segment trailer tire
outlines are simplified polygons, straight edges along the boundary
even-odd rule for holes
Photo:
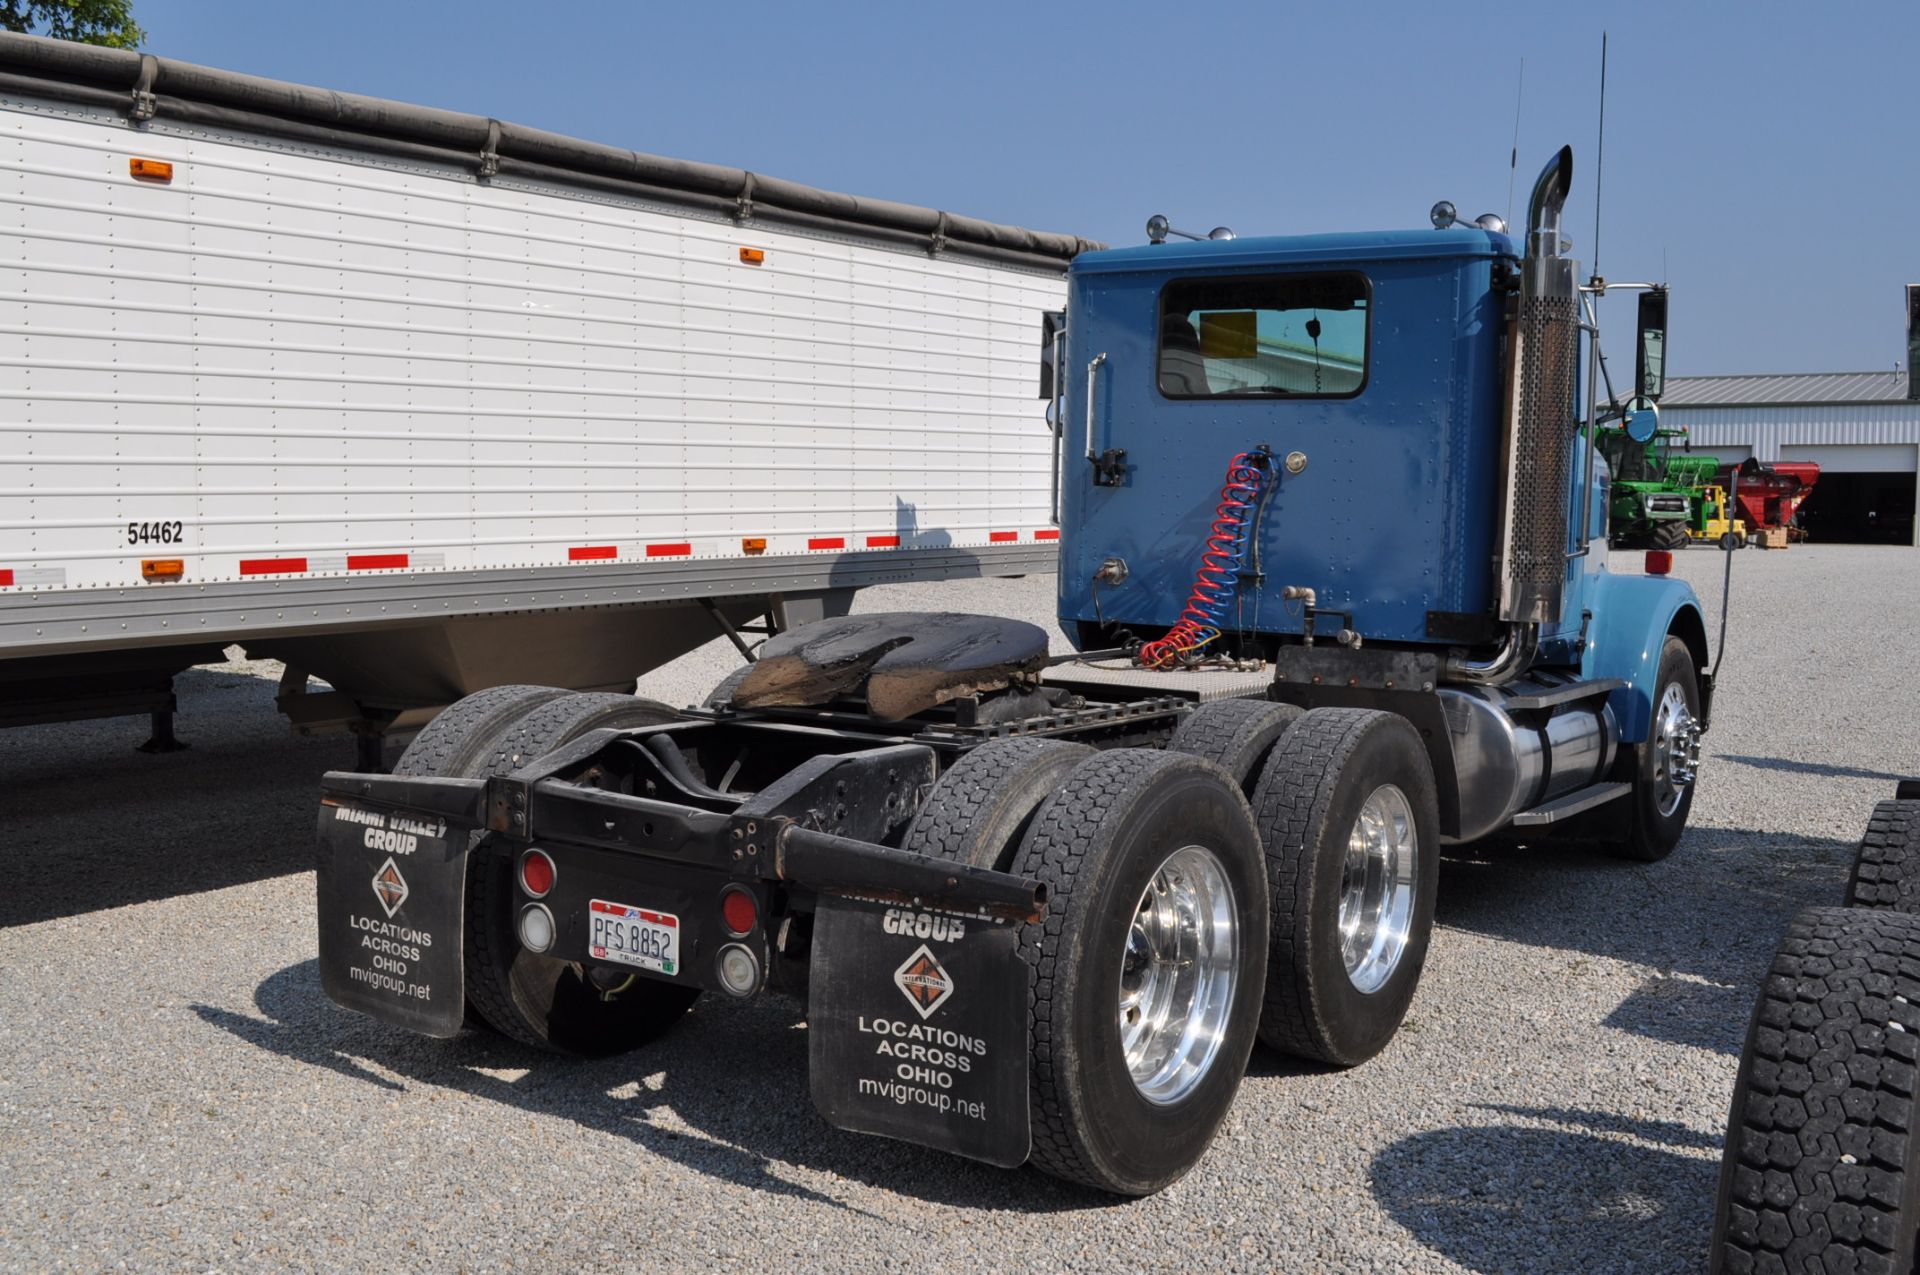
[[[1411,1002],[1429,945],[1438,879],[1440,845],[1437,788],[1428,753],[1412,723],[1398,714],[1358,708],[1324,708],[1307,712],[1285,733],[1265,765],[1252,802],[1268,865],[1272,940],[1260,1037],[1273,1049],[1346,1068],[1372,1058],[1393,1039]],[[1351,911],[1376,938],[1350,961],[1343,942],[1343,912]],[[1364,814],[1383,835],[1360,843],[1363,873],[1356,887],[1349,863]],[[1365,882],[1380,880],[1379,892],[1370,892]],[[1371,910],[1377,917],[1370,929],[1363,922]]]
[[[1306,711],[1301,706],[1254,699],[1228,699],[1200,705],[1182,721],[1167,744],[1168,750],[1199,756],[1221,765],[1249,797],[1257,783],[1263,763],[1286,730]]]
[[[488,1026],[512,1039],[550,1052],[590,1056],[613,1054],[636,1048],[676,1022],[698,997],[698,988],[639,977],[609,1000],[569,962],[524,951],[513,924],[516,904],[513,869],[518,843],[487,836],[469,853],[464,956],[468,1002]],[[675,711],[660,702],[622,694],[565,694],[539,704],[495,733],[476,762],[484,775],[505,775],[593,729],[652,725],[676,719]]]
[[[1261,1001],[1267,926],[1266,888],[1257,833],[1244,798],[1223,770],[1201,759],[1151,748],[1100,751],[1076,767],[1056,796],[1042,807],[1019,847],[1011,871],[1046,883],[1050,896],[1043,921],[1022,926],[1019,939],[1031,986],[1030,1162],[1048,1174],[1120,1195],[1141,1196],[1160,1190],[1184,1175],[1208,1149],[1238,1090],[1255,1035]],[[1179,947],[1186,964],[1162,959],[1167,930],[1155,928],[1141,907],[1155,886],[1170,905],[1213,917],[1199,951]],[[1175,993],[1160,1007],[1178,1007],[1188,988],[1199,1009],[1146,1015],[1148,1020],[1182,1024],[1176,1032],[1135,1032],[1138,1053],[1130,1063],[1121,1024],[1134,995],[1134,1023],[1143,1022],[1137,1000],[1169,988]],[[1200,969],[1232,972],[1225,982],[1194,989],[1181,981]]]
[[[901,847],[905,850],[975,867],[1004,869],[1012,859],[1039,809],[1095,750],[1087,745],[1052,739],[993,740],[975,748],[942,773],[908,829]]]
[[[1691,652],[1681,638],[1670,634],[1665,638],[1657,677],[1648,739],[1633,747],[1632,792],[1610,804],[1624,807],[1624,820],[1614,815],[1611,835],[1603,833],[1602,846],[1615,856],[1639,862],[1657,862],[1670,854],[1684,832],[1697,784],[1692,776],[1679,785],[1678,802],[1665,809],[1671,796],[1674,756],[1661,742],[1663,708],[1671,694],[1677,694],[1691,723],[1698,721],[1700,704],[1697,672]],[[1603,816],[1614,813],[1602,808]]]
[[[1920,918],[1890,911],[1822,907],[1800,911],[1778,947],[1750,1023],[1731,1101],[1714,1217],[1710,1266],[1712,1272],[1913,1271],[1920,1220],[1920,1128],[1916,1124],[1916,1057],[1920,1049]]]
[[[1856,857],[1846,896],[1847,906],[1920,914],[1920,800],[1885,800],[1876,805]]]

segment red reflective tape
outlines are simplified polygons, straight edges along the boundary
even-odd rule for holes
[[[617,545],[572,547],[568,551],[569,561],[612,559],[617,557]]]
[[[1017,541],[1019,533],[1012,531],[995,531],[990,533],[990,542],[999,543]]]
[[[866,546],[870,548],[885,548],[898,547],[901,543],[901,537],[897,535],[871,535],[866,538]]]
[[[0,570],[0,587],[12,586],[14,583],[14,572],[10,569]]]
[[[646,545],[646,557],[686,556],[691,554],[691,543],[673,543],[652,544]]]
[[[346,567],[350,570],[377,570],[406,568],[410,562],[407,554],[376,554],[374,555],[348,555]]]
[[[810,550],[845,549],[845,539],[841,537],[823,537],[821,538],[810,538],[807,545]]]
[[[308,569],[308,561],[305,557],[291,558],[240,560],[240,574],[244,576],[251,575],[294,573],[305,573]]]
[[[1042,529],[1034,532],[1034,539],[1038,541],[1058,541],[1060,533],[1058,529]]]

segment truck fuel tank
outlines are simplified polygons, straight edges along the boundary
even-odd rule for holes
[[[1525,811],[1601,780],[1612,766],[1620,734],[1606,697],[1616,683],[1532,677],[1500,686],[1448,686],[1438,692],[1451,737],[1459,794],[1459,831],[1455,841],[1471,841],[1495,833]]]

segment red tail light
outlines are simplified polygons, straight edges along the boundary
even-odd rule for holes
[[[1663,576],[1671,573],[1673,562],[1673,553],[1668,550],[1648,550],[1645,559],[1645,573],[1651,575]]]
[[[556,867],[548,855],[538,849],[529,849],[522,857],[520,865],[520,882],[523,889],[530,897],[543,898],[553,887],[556,876]]]
[[[745,936],[753,932],[757,924],[757,909],[754,899],[748,892],[735,888],[730,888],[722,895],[722,919],[728,931],[735,936]]]

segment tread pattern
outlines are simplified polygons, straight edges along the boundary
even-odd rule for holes
[[[1305,714],[1305,709],[1295,705],[1255,699],[1231,699],[1207,703],[1193,710],[1173,733],[1167,750],[1205,758],[1223,767],[1247,792],[1252,792],[1262,761],[1293,722]]]
[[[1308,920],[1317,901],[1313,892],[1317,854],[1333,791],[1353,752],[1382,713],[1372,709],[1330,708],[1310,711],[1288,728],[1270,758],[1256,788],[1252,806],[1268,859],[1271,914],[1270,957],[1260,1032],[1263,1041],[1282,1052],[1338,1064],[1346,1062],[1334,1052],[1320,1001],[1312,980]]]
[[[734,692],[754,667],[752,663],[746,663],[730,673],[718,683],[714,687],[703,700],[703,706],[710,708],[718,707],[731,701]]]
[[[513,718],[545,702],[567,695],[567,691],[557,688],[510,684],[486,689],[464,697],[437,715],[414,737],[391,771],[395,776],[456,778],[465,776],[479,742]]]
[[[1912,1263],[1916,1177],[1914,1119],[1916,1060],[1920,1055],[1920,917],[1874,909],[1810,908],[1796,916],[1775,956],[1755,1011],[1734,1091],[1716,1213],[1712,1267],[1715,1272],[1906,1272]]]
[[[945,860],[992,868],[1017,849],[1031,818],[1074,769],[1095,752],[1090,746],[1060,740],[1035,738],[990,741],[975,748],[943,773],[907,832],[901,848]]]
[[[1089,1161],[1060,1078],[1072,1067],[1070,1010],[1058,992],[1059,962],[1072,956],[1063,934],[1071,909],[1068,902],[1109,814],[1160,769],[1179,763],[1179,755],[1144,748],[1102,752],[1075,769],[1059,796],[1040,811],[1021,846],[1015,871],[1046,883],[1050,902],[1041,922],[1022,926],[1018,948],[1029,969],[1032,1065],[1030,1070],[1031,1162],[1053,1176],[1100,1188],[1102,1180]]]
[[[466,998],[487,1024],[503,1035],[540,1049],[555,1050],[555,1044],[529,1029],[513,1003],[507,974],[518,946],[510,926],[496,927],[497,916],[512,913],[512,872],[498,870],[492,855],[482,847],[470,854],[465,934]],[[549,701],[536,701],[531,713],[497,731],[470,769],[475,777],[491,777],[511,773],[590,728],[614,721],[627,726],[649,724],[645,718],[668,722],[678,715],[659,701],[612,693],[564,693]]]
[[[1890,800],[1877,803],[1857,854],[1845,901],[1852,906],[1920,914],[1920,800]]]

